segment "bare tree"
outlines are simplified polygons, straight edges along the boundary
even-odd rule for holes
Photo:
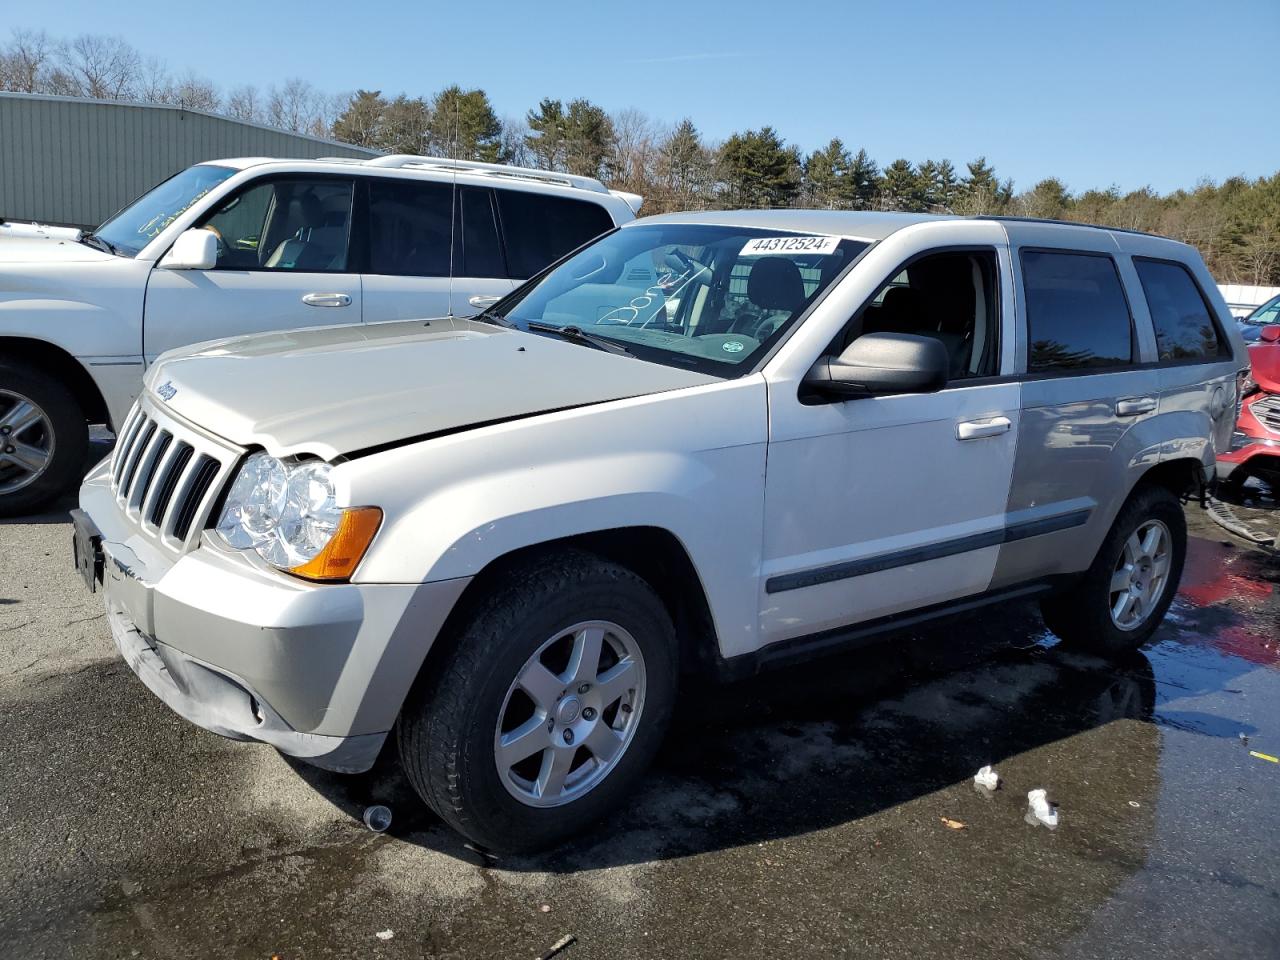
[[[16,92],[40,93],[53,60],[55,45],[44,32],[14,30],[9,44],[0,54],[0,89]]]
[[[141,71],[141,58],[136,49],[121,37],[81,34],[59,50],[61,66],[81,96],[103,99],[127,99],[135,95]]]
[[[262,122],[264,118],[263,113],[262,98],[257,88],[251,85],[242,85],[229,92],[224,105],[224,113],[234,119],[249,122]]]

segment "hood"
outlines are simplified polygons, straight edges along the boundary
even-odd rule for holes
[[[307,452],[329,459],[426,436],[540,413],[717,382],[712,376],[608,353],[569,342],[472,321],[448,319],[315,328],[234,338],[202,344],[193,352],[164,354],[148,374],[147,385],[155,400],[193,423],[238,444],[261,446],[276,455]]]
[[[1250,345],[1248,349],[1252,379],[1265,391],[1275,394],[1280,394],[1280,343],[1259,342]]]
[[[0,228],[0,263],[59,262],[96,262],[116,259],[112,255],[80,243],[71,238],[35,235],[10,235]]]

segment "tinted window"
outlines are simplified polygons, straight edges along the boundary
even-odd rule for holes
[[[844,341],[833,346],[833,352],[839,352],[857,335],[876,332],[906,333],[932,337],[942,342],[950,357],[950,380],[993,375],[998,372],[998,289],[995,254],[983,251],[955,251],[922,257],[888,280],[854,322]]]
[[[498,237],[491,199],[491,190],[465,187],[460,189],[459,206],[460,225],[457,233],[462,237],[462,255],[457,266],[457,275],[466,277],[497,278],[506,276],[506,269]]]
[[[1160,361],[1215,357],[1224,351],[1208,307],[1197,286],[1185,267],[1174,262],[1134,258],[1134,265],[1142,285],[1154,325]]]
[[[512,190],[497,190],[497,198],[506,246],[507,260],[511,278],[526,279],[572,250],[612,228],[613,223],[608,214],[601,206],[591,202]]]
[[[411,180],[371,179],[369,183],[369,272],[374,274],[431,277],[448,277],[450,269],[451,220],[453,213],[452,188],[450,184]]]
[[[1031,251],[1024,251],[1021,258],[1029,334],[1029,371],[1074,370],[1124,365],[1132,362],[1133,352],[1130,315],[1117,269],[1111,257],[1104,255]]]
[[[277,179],[255,183],[235,195],[202,222],[219,236],[217,269],[243,270],[250,269],[283,270],[307,272],[344,272],[347,267],[353,186],[350,181],[323,179]]]

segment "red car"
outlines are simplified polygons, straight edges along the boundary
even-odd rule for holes
[[[1220,481],[1235,487],[1251,476],[1257,477],[1270,485],[1274,494],[1280,495],[1280,325],[1265,328],[1259,342],[1249,346],[1251,370],[1242,390],[1243,401],[1229,451],[1217,458],[1217,476]]]

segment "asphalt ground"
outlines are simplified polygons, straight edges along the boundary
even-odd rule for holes
[[[1280,765],[1250,754],[1280,755],[1280,568],[1261,550],[1223,532],[1194,506],[1188,567],[1179,598],[1151,646],[1119,664],[1055,647],[1033,607],[1012,604],[842,656],[720,688],[691,686],[652,776],[631,805],[579,841],[546,856],[492,860],[470,849],[419,805],[388,753],[368,776],[342,778],[288,762],[269,747],[223,740],[180,720],[147,691],[116,656],[100,607],[71,568],[67,501],[49,514],[0,524],[0,957],[100,958],[537,957],[570,934],[565,960],[629,957],[1276,957],[1280,951]],[[1026,792],[1041,786],[1059,807],[1055,831],[1025,822]],[[391,831],[373,834],[358,819],[371,801],[393,807]],[[1003,783],[991,796],[974,789],[973,773],[993,762]]]

